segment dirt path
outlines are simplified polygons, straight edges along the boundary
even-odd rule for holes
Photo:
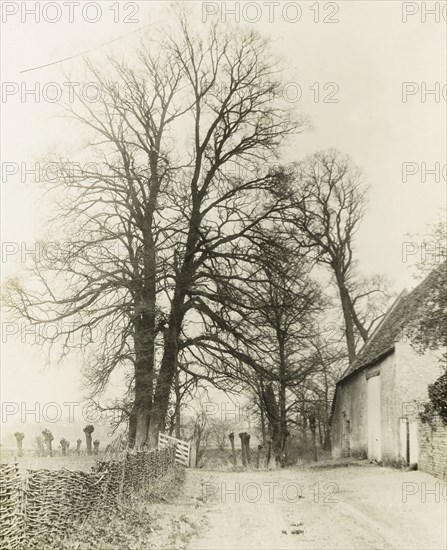
[[[314,470],[290,470],[234,473],[194,470],[188,471],[183,498],[190,501],[190,510],[196,518],[204,517],[207,528],[203,528],[190,539],[189,550],[240,549],[439,549],[446,548],[447,508],[445,484],[426,474],[419,472],[406,472],[372,466],[356,467]]]

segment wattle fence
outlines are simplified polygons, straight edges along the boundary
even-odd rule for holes
[[[16,464],[0,464],[0,548],[12,550],[27,548],[43,548],[57,537],[64,537],[77,525],[95,512],[113,512],[123,500],[135,497],[143,499],[149,495],[155,481],[167,474],[175,464],[175,446],[170,445],[159,449],[145,451],[125,452],[121,458],[97,461],[91,472],[74,471],[63,468],[58,470],[49,470],[45,469],[27,470],[23,475]]]

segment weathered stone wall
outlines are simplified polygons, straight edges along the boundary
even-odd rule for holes
[[[432,418],[430,422],[423,423],[420,419],[418,425],[419,459],[418,468],[421,470],[447,481],[447,426],[443,424],[442,420],[437,416]]]
[[[345,456],[343,436],[346,430],[346,421],[349,421],[350,433],[350,456],[363,457],[367,455],[368,447],[367,400],[367,378],[380,372],[381,386],[381,414],[382,436],[382,455],[389,456],[394,455],[394,450],[396,434],[394,430],[399,431],[399,422],[394,423],[392,419],[396,414],[396,407],[399,408],[392,394],[392,390],[395,386],[395,357],[393,353],[384,359],[381,363],[363,370],[346,379],[338,387],[334,407],[334,412],[332,422],[332,448],[334,457]]]
[[[417,353],[409,343],[398,342],[396,345],[396,361],[397,371],[395,395],[398,400],[401,409],[400,416],[409,417],[411,418],[413,414],[416,421],[416,411],[421,410],[422,405],[428,398],[428,385],[432,383],[442,374],[443,370],[439,359],[442,352],[436,353],[428,350],[422,354]]]
[[[335,458],[346,456],[343,441],[343,424],[348,420],[350,423],[350,452],[351,456],[359,456],[366,455],[367,451],[367,433],[366,384],[364,378],[364,374],[359,374],[348,379],[342,384],[337,387],[336,394],[334,411],[332,419],[332,453]]]
[[[367,378],[380,372],[381,416],[381,439],[382,461],[386,464],[392,464],[400,460],[402,447],[401,436],[401,426],[402,418],[406,418],[410,421],[416,421],[423,402],[427,400],[427,386],[439,377],[442,371],[439,361],[439,354],[428,352],[419,355],[409,343],[399,342],[395,346],[395,352],[388,356],[376,365],[362,370],[343,381],[337,388],[332,425],[332,448],[334,457],[346,456],[342,434],[346,431],[346,420],[349,420],[351,456],[363,456],[367,454],[368,448],[367,404]]]

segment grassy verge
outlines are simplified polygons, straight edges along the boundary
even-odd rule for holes
[[[185,472],[183,468],[175,468],[155,484],[149,496],[144,501],[133,499],[125,503],[115,513],[107,515],[97,514],[89,518],[72,532],[67,539],[54,541],[46,548],[54,550],[142,550],[174,548],[182,549],[186,547],[191,537],[198,532],[198,523],[186,513],[185,506],[177,499],[183,487]]]

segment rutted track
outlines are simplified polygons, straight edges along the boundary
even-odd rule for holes
[[[189,498],[200,500],[205,496],[205,512],[208,528],[190,541],[189,550],[222,549],[345,549],[439,549],[447,547],[447,503],[443,494],[444,483],[422,472],[408,472],[374,466],[314,470],[295,470],[232,472],[188,471],[185,491]],[[423,497],[423,486],[437,492]]]

